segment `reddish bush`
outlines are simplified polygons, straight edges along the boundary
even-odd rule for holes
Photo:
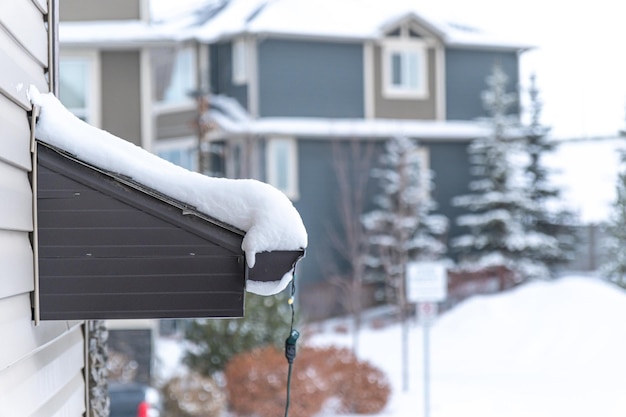
[[[375,414],[382,410],[386,404],[390,393],[390,386],[383,372],[366,362],[359,361],[348,349],[302,347],[299,351],[293,366],[291,389],[290,413],[291,417],[310,417],[318,413],[329,400],[334,400],[339,412],[366,414]],[[274,417],[283,414],[286,400],[287,364],[283,352],[273,347],[265,347],[237,355],[230,360],[225,369],[225,373],[230,404],[234,412],[240,416]]]

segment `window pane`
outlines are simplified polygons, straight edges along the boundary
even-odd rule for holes
[[[399,52],[395,52],[391,54],[391,82],[393,86],[402,86],[403,77],[402,76],[402,56]]]
[[[189,94],[194,90],[194,77],[195,73],[194,68],[194,62],[193,51],[189,48],[178,50],[174,63],[169,83],[166,87],[163,98],[165,102],[176,102],[183,101],[189,98]]]
[[[247,75],[246,70],[247,63],[246,60],[246,42],[242,39],[238,39],[234,41],[232,48],[232,72],[233,82],[238,83],[242,83],[246,82]]]
[[[87,60],[70,59],[61,59],[59,65],[59,79],[60,83],[59,88],[60,101],[69,109],[83,109],[83,113],[87,106],[88,82],[88,76],[89,66]]]
[[[184,147],[180,148],[177,148],[157,151],[157,155],[162,158],[177,165],[192,171],[195,171],[196,167],[196,154],[195,149],[191,148]]]
[[[416,52],[408,52],[406,55],[406,63],[405,86],[410,89],[417,89],[418,85],[419,61],[419,54]]]

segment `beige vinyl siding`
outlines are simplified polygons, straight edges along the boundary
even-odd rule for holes
[[[44,67],[6,32],[7,28],[3,27],[0,31],[0,63],[2,63],[2,71],[0,75],[0,92],[19,103],[23,109],[30,109],[30,105],[27,99],[26,92],[26,88],[31,84],[35,85],[40,91],[45,92],[49,91],[44,71]]]
[[[0,2],[0,202],[0,308],[0,336],[6,340],[0,346],[0,416],[81,417],[85,411],[84,348],[82,322],[42,322],[38,327],[33,323],[31,295],[35,284],[34,256],[31,241],[33,229],[33,193],[29,177],[32,169],[28,113],[31,109],[26,92],[31,83],[43,92],[49,91],[47,73],[49,58],[48,38],[46,21],[49,4],[44,0],[14,0]]]
[[[47,65],[48,57],[48,50],[47,33],[42,15],[42,13],[32,1],[2,1],[0,4],[0,21],[13,35],[22,47],[36,58],[40,65]],[[28,21],[28,25],[23,23]]]
[[[0,135],[0,161],[13,164],[25,170],[31,170],[31,159],[29,150],[30,130],[28,120],[23,109],[17,106],[5,96],[0,93],[0,126],[2,126],[2,135]]]
[[[23,278],[25,277],[33,277],[33,265],[32,252],[28,233],[4,230],[0,230],[0,271],[4,271],[0,276],[0,300],[13,295],[27,293],[34,290],[34,281]],[[9,270],[11,273],[4,272]]]
[[[6,164],[0,164],[0,200],[2,203],[0,210],[0,229],[8,230],[31,231],[33,227],[32,218],[32,193],[27,172],[22,169]]]

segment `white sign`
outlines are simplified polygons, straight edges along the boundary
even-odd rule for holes
[[[407,297],[408,301],[413,303],[428,302],[439,302],[445,300],[447,296],[447,272],[445,266],[440,262],[412,262],[407,265],[406,283],[407,285]]]
[[[418,308],[418,317],[419,321],[423,324],[429,324],[433,322],[436,318],[438,313],[438,306],[436,302],[421,302],[417,304]]]

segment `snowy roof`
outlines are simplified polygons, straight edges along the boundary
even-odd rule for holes
[[[301,250],[306,248],[308,237],[300,215],[291,202],[282,192],[267,184],[251,179],[238,180],[208,177],[182,168],[162,159],[127,141],[89,125],[73,115],[51,94],[42,94],[32,85],[28,92],[32,103],[41,107],[36,129],[36,135],[38,139],[72,154],[77,158],[103,170],[123,175],[144,186],[194,207],[200,212],[246,232],[242,243],[249,269],[254,267],[256,255],[262,252]],[[273,282],[248,282],[247,289],[258,294],[267,295],[279,292],[291,281],[291,272]]]
[[[379,39],[387,28],[406,19],[414,19],[430,30],[446,44],[452,46],[477,46],[519,49],[530,48],[528,44],[513,40],[506,40],[501,36],[493,36],[463,24],[458,24],[439,17],[435,11],[429,11],[427,5],[408,0],[296,0],[231,0],[222,11],[194,32],[198,39],[211,42],[221,38],[248,33],[349,39],[358,40]]]
[[[467,140],[484,136],[490,132],[489,127],[479,122],[471,121],[442,121],[420,120],[378,119],[360,119],[297,117],[270,117],[255,119],[250,116],[246,111],[234,98],[218,95],[210,95],[211,109],[209,116],[221,131],[217,135],[236,136],[242,136],[246,135],[316,137],[329,139],[336,138],[386,138],[402,136],[423,139],[456,140]]]
[[[502,36],[486,33],[462,23],[449,21],[441,11],[432,10],[432,5],[417,4],[410,0],[183,0],[174,2],[166,0],[151,0],[151,20],[60,22],[60,43],[65,46],[97,45],[104,46],[131,46],[162,42],[172,42],[196,39],[207,43],[247,33],[266,35],[339,39],[356,41],[381,39],[384,31],[408,19],[416,21],[448,46],[472,46],[490,48],[527,49],[533,46],[518,40],[506,39]]]
[[[129,47],[134,47],[156,43],[172,43],[187,40],[190,36],[184,22],[179,22],[163,24],[153,24],[149,22],[140,20],[122,20],[120,21],[92,21],[60,22],[59,27],[59,42],[64,46],[80,46]]]

